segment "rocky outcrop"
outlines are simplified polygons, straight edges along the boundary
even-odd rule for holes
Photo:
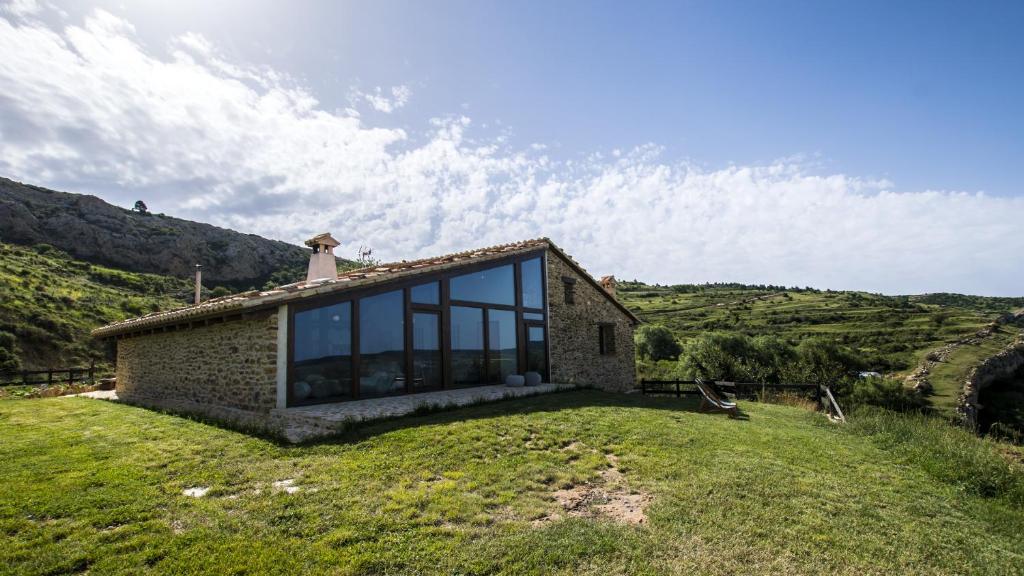
[[[50,244],[81,260],[132,271],[187,277],[192,274],[196,263],[204,264],[204,280],[207,285],[224,285],[239,288],[263,286],[277,272],[276,282],[283,283],[299,280],[304,276],[310,251],[302,247],[199,223],[157,214],[142,214],[111,205],[96,197],[55,191],[0,178],[0,241],[25,245]]]
[[[999,380],[1024,371],[1024,337],[1018,337],[1016,341],[997,354],[989,358],[970,371],[964,384],[963,391],[958,401],[957,414],[965,425],[973,429],[977,429],[978,419],[978,413],[983,407],[978,401],[981,390]]]

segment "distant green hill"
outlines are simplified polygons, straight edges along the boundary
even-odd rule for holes
[[[915,366],[928,351],[976,332],[1003,314],[1024,306],[1024,298],[993,298],[947,294],[934,294],[918,296],[887,296],[870,293],[724,284],[660,286],[624,281],[618,285],[618,296],[645,321],[666,326],[681,340],[709,331],[741,332],[751,336],[770,334],[783,338],[794,344],[807,337],[820,336],[831,338],[860,352],[877,371],[884,372],[904,371]]]
[[[14,334],[16,354],[23,369],[58,367],[88,364],[90,360],[105,361],[103,345],[88,336],[91,330],[103,324],[161,309],[179,307],[187,304],[192,296],[192,283],[188,280],[159,275],[128,272],[73,259],[65,253],[45,245],[32,248],[0,243],[0,333]]]

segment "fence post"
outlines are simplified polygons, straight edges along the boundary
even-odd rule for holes
[[[22,373],[22,383],[27,385],[28,381],[27,379],[28,375],[28,374],[27,370],[23,370]]]
[[[681,396],[681,387],[680,389],[681,384],[680,380],[677,379],[675,382],[676,391],[676,395],[677,399],[682,397]]]
[[[94,380],[95,368],[95,360],[93,359],[90,364],[90,366],[88,372],[88,380],[91,384]]]
[[[823,402],[821,385],[819,384],[815,386],[815,396],[817,403],[819,407],[823,407]]]
[[[53,369],[49,367],[47,374],[47,386],[51,386],[53,382]]]
[[[69,368],[68,371],[68,381],[67,381],[69,385],[73,384],[74,368]]]
[[[645,395],[646,395],[646,379],[641,378],[641,386],[642,394]]]

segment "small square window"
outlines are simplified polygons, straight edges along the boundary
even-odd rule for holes
[[[603,324],[599,326],[600,355],[612,355],[616,353],[615,338],[615,326],[612,324]]]

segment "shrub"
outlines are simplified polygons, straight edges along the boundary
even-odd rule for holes
[[[847,406],[852,407],[868,405],[883,408],[897,412],[922,412],[928,410],[929,406],[928,401],[920,394],[913,390],[906,387],[899,381],[876,378],[857,379],[850,392],[844,399]]]
[[[16,371],[21,369],[21,363],[17,351],[17,344],[15,335],[5,331],[0,331],[0,372],[11,371]]]
[[[634,337],[636,345],[636,351],[640,358],[657,361],[662,360],[673,360],[679,357],[681,348],[669,329],[663,326],[645,324],[638,329]]]

